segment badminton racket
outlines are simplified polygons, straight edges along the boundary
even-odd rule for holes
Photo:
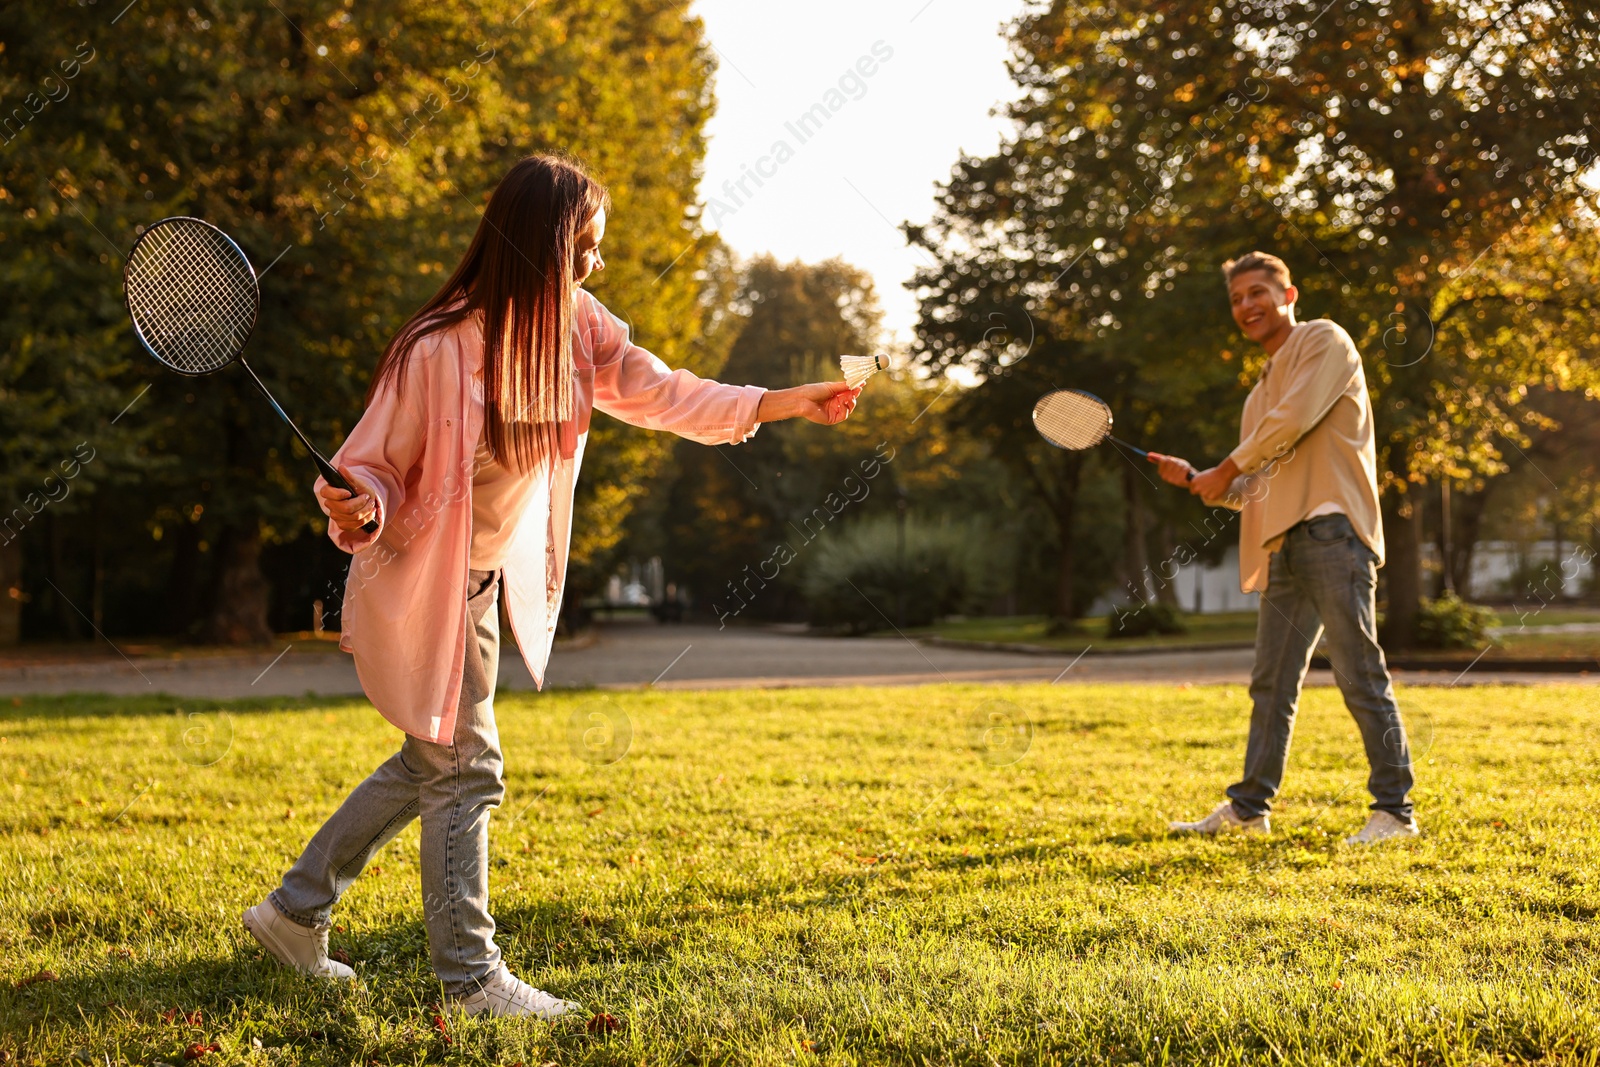
[[[154,224],[135,243],[125,267],[125,299],[136,336],[150,355],[167,368],[187,376],[207,375],[237,361],[279,416],[310,453],[323,479],[355,496],[355,490],[304,435],[242,356],[258,317],[260,298],[258,279],[246,255],[226,233],[201,219],[171,216]],[[378,528],[374,519],[361,527],[370,533]]]
[[[1109,440],[1146,459],[1148,452],[1112,435],[1113,419],[1110,407],[1100,398],[1084,391],[1068,389],[1050,392],[1036,402],[1032,414],[1036,429],[1050,443],[1066,450],[1085,450]],[[1191,481],[1195,475],[1192,470],[1187,475]]]

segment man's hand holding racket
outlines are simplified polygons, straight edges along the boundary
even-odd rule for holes
[[[323,511],[338,528],[348,533],[359,532],[368,522],[375,522],[377,514],[375,492],[370,485],[352,475],[347,471],[340,471],[354,489],[353,493],[337,486],[325,483],[318,489],[319,502]]]
[[[1152,452],[1146,457],[1158,466],[1159,476],[1168,483],[1189,489],[1192,494],[1206,501],[1219,500],[1227,496],[1233,482],[1240,472],[1230,456],[1217,465],[1204,471],[1197,471],[1186,459]]]

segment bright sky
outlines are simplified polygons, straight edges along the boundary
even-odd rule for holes
[[[721,63],[716,79],[717,113],[708,126],[709,145],[702,196],[707,205],[706,220],[742,258],[767,251],[784,260],[820,261],[837,255],[873,275],[890,334],[908,340],[917,315],[914,296],[903,286],[924,256],[908,247],[897,227],[902,221],[926,221],[932,213],[934,183],[946,179],[959,153],[992,154],[1007,123],[990,111],[1017,94],[1004,66],[1007,53],[1000,27],[1021,12],[1022,0],[815,0],[802,4],[755,3],[750,0],[695,0],[692,10],[701,17]]]

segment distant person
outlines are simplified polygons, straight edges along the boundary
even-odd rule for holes
[[[1384,544],[1378,498],[1373,418],[1360,356],[1346,330],[1326,319],[1296,323],[1297,292],[1284,261],[1258,250],[1223,265],[1235,323],[1270,356],[1242,411],[1239,446],[1214,467],[1197,473],[1185,459],[1151,453],[1163,479],[1206,500],[1239,509],[1241,590],[1261,592],[1250,694],[1253,706],[1242,779],[1225,790],[1228,798],[1200,821],[1171,823],[1175,832],[1214,834],[1228,830],[1268,833],[1271,802],[1281,789],[1300,692],[1313,650],[1326,627],[1328,657],[1344,701],[1359,727],[1369,767],[1372,815],[1348,844],[1367,844],[1419,834],[1409,796],[1413,783],[1411,756],[1389,673],[1376,633],[1376,570],[1383,564]]]
[[[414,819],[421,819],[421,886],[429,952],[447,1004],[471,1014],[555,1018],[578,1008],[514,977],[502,959],[488,905],[488,818],[504,797],[503,764],[493,706],[500,642],[496,604],[503,586],[509,619],[532,674],[541,684],[560,605],[573,518],[573,498],[593,407],[632,424],[713,445],[743,442],[763,423],[796,417],[831,426],[849,416],[860,393],[841,381],[774,390],[720,384],[668,366],[630,340],[627,327],[580,286],[603,262],[600,250],[609,203],[606,191],[573,163],[547,155],[517,161],[495,189],[465,256],[447,282],[394,336],[374,371],[365,412],[334,460],[355,493],[316,483],[333,543],[353,556],[346,586],[341,646],[352,652],[363,689],[383,716],[407,734],[398,751],[363,781],[321,827],[275,891],[243,915],[246,928],[278,961],[319,978],[348,978],[353,970],[326,955],[331,910],[374,854]]]

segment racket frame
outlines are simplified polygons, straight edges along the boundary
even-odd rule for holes
[[[1055,389],[1039,398],[1032,409],[1031,417],[1040,436],[1053,446],[1066,451],[1084,451],[1106,441],[1112,441],[1142,458],[1148,459],[1150,452],[1121,439],[1110,433],[1110,429],[1114,425],[1113,416],[1109,405],[1102,398],[1085,390],[1074,388]],[[1051,398],[1062,394],[1072,394],[1092,400],[1104,410],[1106,417],[1106,430],[1102,437],[1093,444],[1080,449],[1074,449],[1060,444],[1044,432],[1038,425],[1038,415],[1041,405]],[[1193,480],[1195,472],[1191,469],[1188,473],[1188,480]]]
[[[130,251],[124,266],[124,303],[136,337],[147,352],[165,368],[186,377],[203,377],[222,370],[234,363],[239,364],[272,408],[307,450],[325,481],[355,496],[355,490],[290,417],[242,355],[260,318],[261,297],[259,279],[247,254],[229,234],[208,221],[190,216],[171,216],[158,221],[141,234]],[[163,226],[175,223],[199,224],[221,237],[236,254],[248,273],[253,293],[250,321],[233,355],[226,361],[208,369],[195,371],[179,367],[160,354],[147,337],[129,300],[129,272],[140,244]],[[375,532],[379,526],[375,518],[361,526],[365,532]]]

